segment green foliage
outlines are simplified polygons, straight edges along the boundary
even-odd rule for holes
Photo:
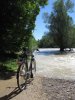
[[[18,51],[21,47],[22,46],[26,46],[27,44],[27,47],[29,43],[28,43],[30,38],[32,35],[32,30],[34,29],[35,25],[36,16],[38,15],[40,10],[40,6],[44,6],[47,2],[47,0],[41,1],[43,0],[35,0],[37,1],[31,0],[1,0],[0,3],[0,52],[5,51],[13,52]]]
[[[67,0],[65,4],[66,9],[68,12],[72,12],[73,11],[74,3],[71,2],[71,0]]]
[[[0,71],[4,72],[3,71],[5,72],[10,71],[8,72],[13,71],[17,71],[18,66],[16,60],[17,59],[10,59],[12,60],[8,60],[4,62],[0,62]]]
[[[54,41],[59,48],[60,46],[60,50],[63,51],[65,47],[66,49],[67,47],[70,48],[72,44],[73,34],[74,34],[73,29],[73,22],[72,18],[68,15],[68,11],[72,10],[73,6],[73,3],[69,0],[67,0],[65,3],[64,0],[56,0],[54,3],[53,7],[53,11],[52,12],[48,18],[47,23],[48,21],[48,26],[50,33],[51,33],[54,40]]]
[[[29,49],[33,51],[38,47],[38,46],[37,42],[33,36],[29,39]]]
[[[3,65],[7,67],[7,70],[13,71],[17,71],[17,67],[18,67],[17,63],[15,59],[7,61],[6,61]]]
[[[70,30],[69,35],[69,44],[68,44],[70,48],[75,48],[75,25],[73,25]]]
[[[44,34],[44,35],[41,40],[38,41],[38,47],[41,48],[51,48],[56,47],[56,46],[51,35],[51,33],[48,33]]]

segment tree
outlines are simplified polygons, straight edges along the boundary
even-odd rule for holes
[[[71,28],[70,32],[68,33],[70,34],[69,37],[69,41],[70,41],[68,45],[71,47],[69,48],[75,48],[75,26],[74,24]]]
[[[36,16],[39,14],[40,10],[40,6],[44,6],[47,2],[47,0],[35,0],[37,1],[31,0],[1,0],[0,3],[0,52],[7,51],[14,52],[20,49],[22,45],[23,46],[29,45],[28,42],[29,44],[28,40],[29,42],[30,37],[32,37],[32,30],[34,29],[35,25]]]
[[[64,51],[64,48],[70,47],[70,44],[69,41],[70,43],[69,39],[71,35],[71,29],[73,24],[72,21],[73,23],[72,18],[68,15],[68,11],[69,13],[73,7],[73,3],[69,0],[67,0],[65,3],[64,0],[57,0],[54,2],[53,9],[53,10],[48,19],[48,26],[49,30],[51,33],[55,42],[58,46],[59,48],[60,46],[60,51]]]
[[[38,41],[38,44],[39,48],[52,48],[56,46],[50,33],[45,33],[43,37],[42,35],[42,39]]]
[[[34,37],[32,36],[29,40],[29,50],[33,51],[38,48],[38,44]]]

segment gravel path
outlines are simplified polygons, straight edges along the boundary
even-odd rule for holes
[[[37,70],[35,78],[32,81],[31,79],[31,83],[27,85],[27,89],[21,92],[18,90],[16,82],[16,76],[13,76],[11,79],[7,80],[0,80],[0,100],[75,100],[75,53],[67,54],[69,55],[63,54],[61,56],[56,48],[54,51],[49,49],[43,49],[45,50],[40,49],[40,50],[41,51],[36,54],[35,52],[35,56],[37,63],[36,61],[37,65]]]
[[[0,89],[0,100],[75,100],[75,81],[71,80],[58,79],[48,78],[36,76],[36,77],[31,83],[27,85],[27,89],[21,92],[19,91],[15,83],[16,79],[15,81],[15,78],[13,78],[10,80],[9,80],[5,82],[9,84],[4,85],[4,88],[2,89]],[[1,81],[0,84],[1,86]]]

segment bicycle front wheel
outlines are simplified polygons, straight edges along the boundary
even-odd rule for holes
[[[20,65],[17,71],[17,84],[19,88],[21,91],[25,89],[26,87],[27,76],[26,73],[26,64],[24,63],[21,65]]]
[[[36,63],[35,58],[32,62],[32,72],[34,76],[36,72]]]

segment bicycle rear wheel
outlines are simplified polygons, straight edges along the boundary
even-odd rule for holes
[[[19,88],[21,91],[25,89],[26,87],[27,76],[26,73],[26,64],[24,63],[21,65],[20,65],[17,71],[17,84]]]

